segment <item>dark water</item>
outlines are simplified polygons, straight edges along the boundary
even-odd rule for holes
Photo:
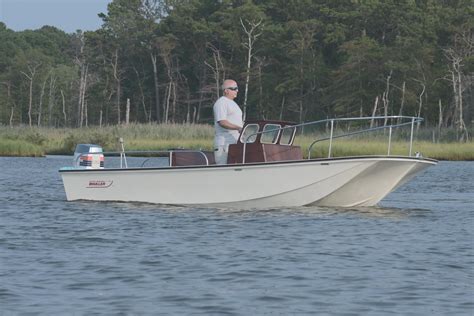
[[[474,315],[474,162],[442,162],[386,198],[379,208],[353,209],[308,208],[237,211],[120,203],[66,202],[57,168],[70,164],[70,157],[50,157],[46,158],[1,158],[0,205],[0,315],[41,313],[47,315],[82,314],[264,315]]]

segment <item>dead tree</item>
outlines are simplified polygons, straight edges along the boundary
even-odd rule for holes
[[[377,111],[379,100],[379,96],[376,96],[373,109],[372,114],[372,118],[370,123],[370,127],[371,129],[374,125],[375,118]]]
[[[148,123],[152,122],[151,121],[151,108],[150,111],[150,116],[149,116],[146,105],[144,91],[143,92],[142,80],[140,77],[139,71],[134,67],[133,68],[137,77],[137,81],[140,92],[141,100],[142,105],[145,118]]]
[[[306,81],[305,76],[307,68],[305,64],[306,60],[306,54],[312,50],[312,46],[314,42],[314,38],[317,30],[317,26],[313,23],[299,23],[295,28],[295,36],[293,40],[292,39],[292,44],[299,56],[298,70],[300,83],[299,86],[299,95],[297,103],[298,103],[299,121],[301,123],[303,122],[304,110],[304,101],[305,95],[307,88],[305,85]]]
[[[47,81],[47,77],[43,82],[43,83],[40,94],[40,98],[38,108],[37,125],[39,127],[41,126],[42,112],[42,107],[45,90],[46,85]]]
[[[55,96],[56,82],[57,78],[52,71],[50,75],[49,88],[48,108],[48,122],[49,126],[53,126],[52,121],[52,115],[53,109],[55,102]]]
[[[417,114],[416,112],[417,117],[421,117],[421,113],[423,105],[423,96],[425,95],[426,89],[426,85],[425,78],[422,78],[425,80],[420,80],[412,78],[412,80],[419,83],[422,87],[422,89],[418,97],[418,109]],[[418,121],[417,126],[417,131],[419,130],[420,124],[422,122]]]
[[[130,117],[130,100],[131,99],[127,98],[126,105],[126,110],[125,121],[125,125],[129,125]]]
[[[80,82],[79,92],[78,105],[78,126],[81,127],[83,126],[84,118],[85,110],[84,112],[85,104],[85,97],[87,86],[88,65],[82,65],[81,67]]]
[[[113,74],[116,84],[116,97],[117,119],[117,124],[120,125],[121,121],[121,110],[120,106],[121,92],[121,85],[122,77],[121,79],[122,72],[119,67],[119,54],[118,49],[116,49],[111,64],[113,70]]]
[[[64,122],[64,126],[67,126],[67,120],[66,105],[64,91],[61,89],[60,91],[62,99],[62,111]]]
[[[168,81],[165,93],[164,104],[163,122],[168,124],[169,120],[170,106],[174,108],[176,100],[176,81],[174,77],[173,70],[173,51],[176,46],[176,43],[173,39],[165,37],[160,39],[160,55],[165,65],[166,71],[167,76],[169,81]]]
[[[446,57],[450,63],[449,68],[449,75],[447,79],[451,84],[453,89],[454,109],[455,120],[454,120],[457,131],[458,130],[460,135],[459,140],[462,141],[468,136],[467,128],[464,121],[463,112],[463,93],[465,89],[463,78],[462,70],[463,66],[463,57],[458,55],[453,49],[448,49],[444,51]]]
[[[262,80],[263,74],[262,70],[265,65],[266,65],[266,61],[265,57],[261,58],[256,58],[257,62],[257,68],[258,88],[258,93],[257,112],[264,120],[266,116],[265,113],[265,109],[263,109],[262,101],[263,99],[263,85]]]
[[[16,102],[12,101],[11,94],[11,90],[12,86],[11,82],[7,81],[8,82],[1,82],[6,86],[7,92],[7,98],[6,103],[7,108],[10,104],[10,109],[9,126],[12,127],[13,127],[13,119],[14,115],[15,103]]]
[[[79,52],[78,56],[76,56],[75,61],[76,65],[80,68],[80,76],[79,89],[77,109],[77,126],[82,128],[84,120],[84,115],[85,97],[87,85],[87,78],[88,66],[85,59],[84,48],[85,50],[85,41],[83,33],[79,33],[79,39],[80,43]]]
[[[398,115],[401,116],[403,115],[404,105],[405,101],[406,87],[406,83],[404,80],[402,85],[401,92],[401,98],[399,111]],[[398,124],[400,124],[401,120],[401,118],[398,119]]]
[[[384,122],[384,126],[388,125],[387,124],[388,119],[387,116],[388,116],[389,102],[390,83],[391,78],[393,71],[394,70],[390,70],[390,74],[387,76],[386,83],[386,88],[382,95],[382,99],[384,106],[384,115],[385,117]]]
[[[455,34],[454,38],[453,47],[444,50],[445,57],[449,61],[448,70],[449,75],[445,77],[451,84],[453,89],[454,109],[454,123],[459,133],[459,140],[464,141],[469,139],[468,131],[464,120],[463,105],[463,93],[468,85],[472,83],[472,73],[466,77],[464,74],[464,61],[472,56],[474,52],[474,34],[471,27],[463,27]]]
[[[214,65],[210,65],[206,60],[205,63],[211,70],[214,76],[215,82],[215,89],[216,99],[219,98],[220,94],[220,86],[222,82],[226,77],[226,73],[224,65],[222,59],[220,50],[216,48],[216,47],[209,43],[208,42],[207,46],[212,52]]]
[[[33,90],[34,80],[37,73],[38,68],[41,66],[41,63],[32,63],[27,65],[28,71],[28,73],[21,71],[21,72],[29,81],[29,103],[28,110],[29,126],[32,127],[32,117],[33,97]]]
[[[243,110],[243,119],[245,122],[247,109],[248,89],[249,91],[250,74],[253,56],[254,56],[254,46],[257,38],[263,33],[259,32],[262,21],[261,18],[258,22],[252,21],[246,21],[246,23],[243,22],[242,18],[240,18],[240,22],[244,31],[246,35],[246,41],[242,44],[247,50],[247,60],[246,75],[244,95]]]
[[[150,55],[151,60],[153,68],[154,87],[155,91],[155,101],[156,117],[156,121],[159,122],[161,121],[161,108],[160,104],[159,83],[158,79],[157,62],[157,56],[153,51]],[[150,110],[150,114],[151,116],[151,112]]]

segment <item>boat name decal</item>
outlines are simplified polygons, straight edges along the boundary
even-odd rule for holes
[[[95,180],[90,180],[88,184],[87,188],[106,188],[110,187],[113,183],[113,181]]]

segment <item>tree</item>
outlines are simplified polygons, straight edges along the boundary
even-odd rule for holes
[[[244,96],[243,111],[243,118],[245,121],[247,110],[247,102],[249,89],[250,75],[252,63],[253,58],[255,53],[254,50],[255,43],[258,37],[262,34],[260,31],[260,27],[262,23],[262,20],[256,21],[246,21],[245,24],[241,17],[240,22],[244,31],[246,35],[246,40],[243,44],[247,51],[247,64],[246,71]]]

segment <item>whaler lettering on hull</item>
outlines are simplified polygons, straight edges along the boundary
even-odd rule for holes
[[[113,181],[96,180],[92,180],[90,181],[89,182],[87,188],[109,188],[113,183]]]

